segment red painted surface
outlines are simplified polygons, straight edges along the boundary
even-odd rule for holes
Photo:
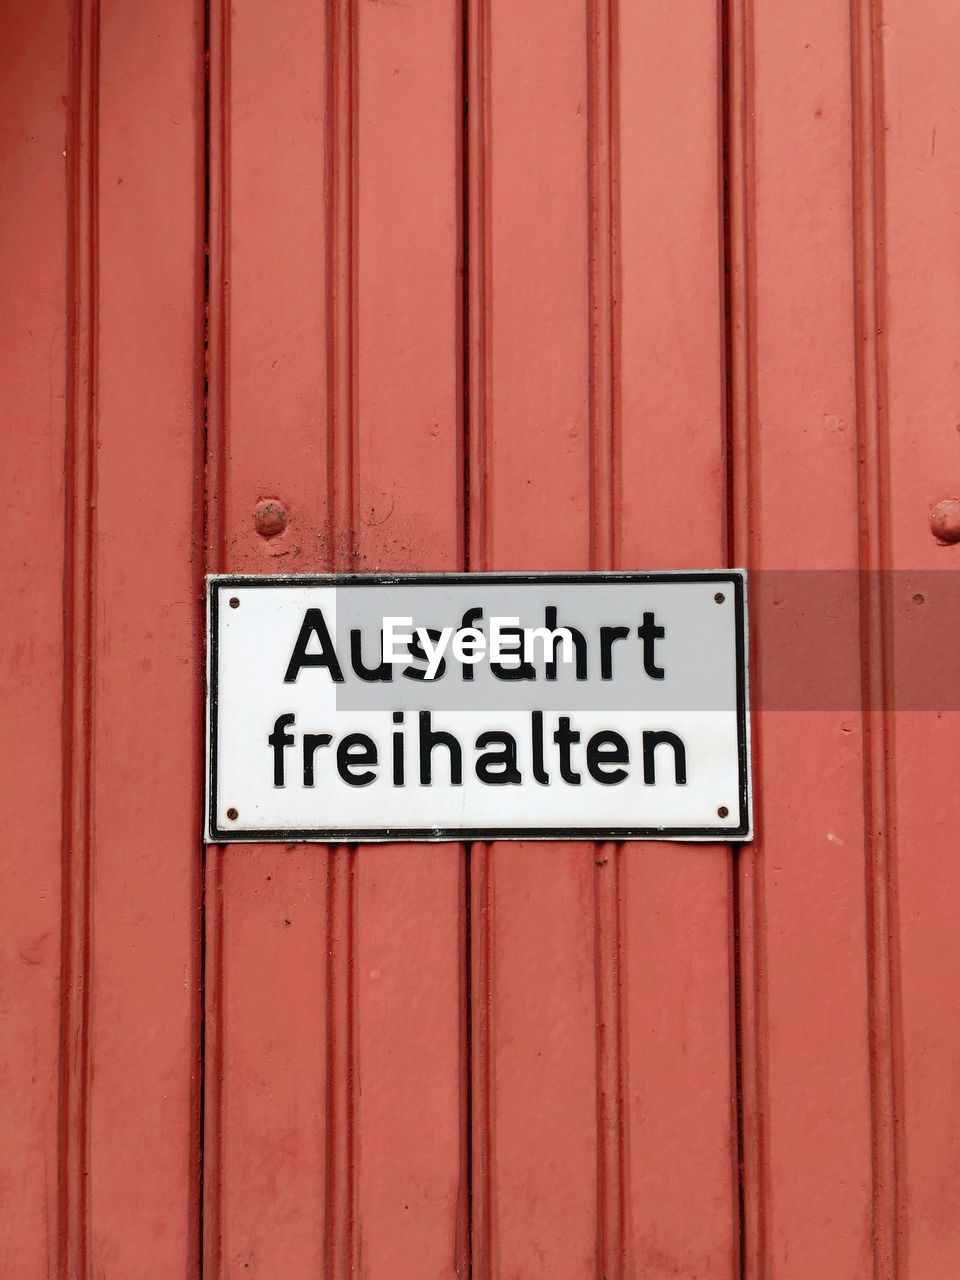
[[[916,700],[912,656],[953,646],[950,603],[960,451],[957,15],[946,0],[813,0],[805,6],[604,0],[390,4],[366,0],[101,5],[95,0],[7,5],[0,56],[0,379],[6,527],[0,645],[5,892],[0,899],[0,1183],[2,1276],[417,1280],[616,1280],[678,1276],[736,1280],[949,1280],[960,1270],[960,1018],[954,860],[960,715],[949,690]],[[339,848],[201,845],[202,576],[205,571],[683,568],[731,563],[757,570],[752,645],[758,839],[742,850],[678,845],[495,844]],[[835,629],[829,661],[852,674],[844,704],[784,702],[784,663],[791,660],[774,587],[793,570],[820,570]]]

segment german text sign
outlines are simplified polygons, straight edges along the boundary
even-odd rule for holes
[[[208,737],[207,834],[210,841],[344,841],[562,839],[745,840],[751,835],[746,664],[746,583],[741,570],[663,573],[393,575],[389,576],[212,576],[208,581]]]

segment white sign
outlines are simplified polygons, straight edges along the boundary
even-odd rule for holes
[[[357,576],[213,576],[209,578],[207,835],[210,841],[359,841],[536,839],[741,841],[751,837],[747,700],[745,573],[730,570],[674,573],[488,574]]]

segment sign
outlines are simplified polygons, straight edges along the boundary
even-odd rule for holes
[[[208,736],[207,833],[210,841],[355,841],[540,839],[732,841],[751,837],[746,662],[746,582],[742,570],[667,573],[481,574],[358,576],[211,576],[208,580]]]

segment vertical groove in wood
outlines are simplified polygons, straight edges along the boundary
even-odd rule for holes
[[[756,561],[756,534],[753,518],[759,503],[758,429],[756,369],[755,154],[754,116],[755,89],[753,0],[725,0],[726,61],[726,196],[727,314],[726,325],[728,489],[727,497],[729,552],[732,563],[750,568]],[[766,1001],[763,943],[765,932],[763,862],[760,850],[763,820],[762,795],[755,793],[753,803],[757,841],[741,848],[735,859],[735,885],[739,1000],[736,1053],[740,1066],[740,1264],[743,1280],[759,1280],[769,1272],[766,1227],[768,1176],[765,1145],[766,1064],[763,1035]],[[761,753],[760,723],[757,711],[763,697],[755,660],[751,672],[751,742],[755,760]]]
[[[209,125],[210,113],[209,42],[209,0],[196,0],[195,14],[196,162],[195,213],[196,218],[195,257],[194,399],[193,516],[191,547],[192,574],[195,584],[195,670],[197,742],[196,751],[196,792],[202,810],[205,800],[205,704],[206,600],[207,540],[206,466],[207,450],[207,386],[206,345],[208,334],[209,282]],[[206,847],[201,827],[199,846],[193,868],[191,915],[195,927],[191,982],[191,1035],[192,1055],[189,1144],[190,1200],[188,1217],[192,1274],[199,1280],[203,1280],[204,1256],[203,1153],[205,1117],[204,1080],[205,1035],[205,907]]]
[[[356,228],[356,98],[356,19],[353,0],[334,0],[328,11],[330,64],[328,77],[326,181],[327,185],[328,323],[327,367],[329,478],[328,508],[331,525],[331,570],[345,572],[353,571],[356,537],[354,528],[356,424],[355,420]]]
[[[597,1194],[598,1206],[597,1277],[616,1280],[627,1273],[625,1215],[629,1199],[626,1183],[625,1134],[624,1026],[625,1002],[622,997],[622,949],[624,941],[621,914],[621,866],[624,846],[608,843],[595,847],[595,954],[597,1005]]]
[[[465,568],[481,572],[489,567],[491,541],[488,419],[490,400],[490,313],[491,201],[490,0],[465,0],[464,27],[465,105],[466,293],[465,337],[466,421]],[[467,847],[467,943],[470,960],[469,1095],[469,1275],[476,1280],[488,1280],[496,1274],[491,1131],[493,1075],[491,1029],[493,991],[492,916],[494,889],[489,845],[476,843]]]
[[[748,310],[744,273],[748,255],[746,246],[744,72],[742,54],[744,15],[734,0],[718,0],[719,165],[722,323],[723,347],[723,545],[729,566],[746,564],[749,518],[742,503],[738,514],[737,464],[746,465],[745,433],[747,418],[747,356]],[[744,982],[755,978],[755,966],[745,961],[742,951],[742,911],[753,908],[749,872],[742,845],[731,848],[730,877],[730,969],[733,986],[731,1005],[731,1074],[734,1086],[731,1126],[733,1148],[732,1189],[736,1227],[735,1270],[741,1280],[756,1272],[758,1207],[751,1195],[750,1222],[753,1239],[748,1247],[747,1217],[748,1201],[745,1173],[747,1088],[755,1115],[756,1088],[753,1074],[747,1082],[744,1037]],[[751,1168],[758,1166],[756,1143],[752,1151]],[[750,729],[756,742],[756,714]],[[748,1253],[755,1260],[748,1270]]]
[[[620,291],[618,157],[619,123],[618,96],[617,0],[589,0],[587,8],[588,97],[587,154],[589,224],[589,304],[590,568],[613,569],[619,564],[619,295]],[[621,846],[609,843],[594,848],[594,911],[596,999],[597,1121],[597,1276],[615,1278],[625,1274],[625,1222],[626,1190],[623,1046],[624,1037],[621,968],[623,939],[620,916]]]
[[[467,306],[466,325],[467,347],[467,494],[465,505],[467,524],[466,568],[483,572],[490,561],[488,445],[488,416],[490,381],[488,354],[490,347],[490,149],[491,145],[490,94],[490,0],[467,0],[465,51],[467,92],[466,115],[467,152],[466,165]]]
[[[204,996],[203,1063],[203,1097],[201,1217],[201,1280],[217,1280],[221,1273],[221,1160],[222,1134],[223,1024],[223,847],[208,846],[204,857],[204,935],[205,939],[203,985]]]
[[[470,1276],[475,1280],[489,1280],[496,1275],[494,1224],[492,1105],[493,1084],[492,1035],[493,984],[492,917],[494,895],[493,866],[489,844],[473,843],[468,850],[471,891],[469,928],[472,964],[471,979],[472,1026],[471,1031],[471,1181]]]
[[[355,976],[354,972],[356,895],[355,890],[356,846],[336,846],[328,850],[328,928],[327,1013],[328,1021],[326,1077],[327,1138],[324,1272],[326,1280],[346,1280],[358,1271],[355,1160]]]
[[[889,607],[886,588],[889,475],[886,390],[884,234],[882,7],[878,0],[850,0],[852,83],[857,436],[859,451],[861,657],[863,716],[865,854],[873,1194],[873,1251],[875,1280],[894,1280],[898,1274],[897,1199],[897,1031],[895,1023],[895,972],[898,934],[894,875],[896,848],[894,774],[887,764],[894,757]]]
[[[462,845],[460,864],[460,915],[457,944],[460,948],[460,972],[457,977],[460,988],[460,1179],[457,1186],[457,1220],[453,1243],[453,1272],[462,1280],[470,1276],[472,1250],[471,1246],[472,1157],[472,1106],[473,1100],[471,1071],[473,1042],[472,1011],[474,1007],[471,988],[472,962],[470,929],[471,909],[471,884],[470,845]]]
[[[230,62],[231,8],[228,0],[207,0],[207,214],[206,349],[204,544],[206,572],[221,572],[226,561],[225,484],[229,307],[230,113]],[[201,1185],[201,1280],[217,1280],[222,1270],[222,1192],[223,986],[223,848],[205,845],[203,875],[203,1099]]]
[[[733,100],[733,25],[730,0],[719,0],[717,11],[718,81],[718,120],[721,137],[717,148],[720,233],[720,294],[723,309],[722,326],[722,434],[723,463],[722,544],[728,565],[739,568],[741,551],[734,514],[735,461],[734,434],[735,407],[733,361],[734,293],[732,280],[733,240],[732,136],[734,131]],[[732,846],[729,867],[729,947],[731,980],[733,987],[730,1010],[730,1034],[732,1097],[731,1118],[732,1166],[732,1193],[735,1228],[735,1270],[741,1280],[745,1278],[744,1093],[742,1022],[744,972],[741,954],[740,914],[743,871],[741,865],[742,846]],[[738,386],[744,385],[742,369]]]
[[[355,526],[357,461],[356,385],[357,137],[357,20],[354,0],[335,0],[328,8],[328,71],[326,183],[327,316],[327,409],[329,560],[331,571],[354,572],[357,543]],[[326,1169],[323,1255],[326,1280],[345,1280],[359,1268],[356,1203],[355,1006],[354,960],[356,927],[355,846],[328,847]]]
[[[222,572],[225,561],[225,473],[227,421],[228,337],[230,313],[229,286],[230,134],[230,60],[231,8],[228,0],[207,0],[208,83],[207,88],[207,293],[206,374],[207,378],[206,427],[205,551],[207,572]]]
[[[458,250],[461,275],[458,312],[461,359],[458,382],[459,464],[460,566],[467,571],[471,569],[475,518],[473,503],[482,497],[482,490],[475,495],[476,472],[474,424],[482,431],[482,399],[475,396],[475,380],[478,370],[474,359],[476,327],[483,313],[476,310],[475,264],[483,261],[482,246],[477,240],[478,224],[476,216],[477,146],[476,52],[477,48],[477,16],[475,0],[461,0],[458,22],[460,90],[457,100],[459,145],[456,174],[459,200]],[[473,1025],[476,1002],[474,968],[480,953],[479,937],[474,934],[473,883],[479,869],[472,844],[463,845],[459,931],[461,1012],[460,1043],[460,1160],[454,1264],[455,1275],[461,1280],[474,1276],[474,1173],[476,1082],[474,1071],[474,1050],[479,1038]]]
[[[93,764],[90,747],[93,730],[95,560],[94,555],[96,481],[98,261],[98,162],[99,0],[77,0],[72,18],[70,123],[67,137],[68,231],[67,364],[66,500],[64,574],[63,806],[59,1132],[59,1268],[65,1278],[85,1280],[88,1264],[90,1187],[88,1177],[90,1064],[89,1060],[90,976],[92,938],[91,881],[94,840]]]
[[[475,127],[476,103],[471,107],[475,82],[475,5],[472,0],[461,0],[458,22],[460,85],[457,104],[459,140],[457,163],[459,288],[458,307],[460,364],[457,393],[459,465],[458,485],[461,546],[460,565],[465,572],[471,569],[473,518],[471,511],[472,487],[475,467],[473,452],[473,416],[474,412],[473,355],[477,317],[474,313],[474,266],[476,221],[474,213],[475,199]],[[469,896],[469,873],[466,867],[466,891]],[[469,897],[465,913],[469,920]]]
[[[207,401],[206,346],[210,300],[210,266],[208,256],[210,244],[209,157],[210,111],[210,0],[197,0],[195,14],[196,158],[196,304],[193,349],[195,353],[195,432],[193,436],[193,522],[191,544],[192,575],[196,585],[196,723],[204,727],[206,710],[206,567],[207,511],[206,507]],[[189,1127],[189,1195],[188,1228],[192,1275],[204,1280],[204,1192],[205,1080],[206,846],[202,829],[192,876],[191,917],[194,927],[191,984],[191,1041],[193,1060],[191,1075],[191,1123]],[[205,801],[206,736],[203,727],[197,732],[197,795],[203,808]]]
[[[618,416],[617,403],[618,379],[617,359],[618,287],[617,274],[619,265],[616,142],[617,132],[616,0],[588,0],[588,85],[589,265],[590,349],[589,405],[591,471],[590,480],[590,548],[591,568],[616,568],[615,510],[616,506]]]

